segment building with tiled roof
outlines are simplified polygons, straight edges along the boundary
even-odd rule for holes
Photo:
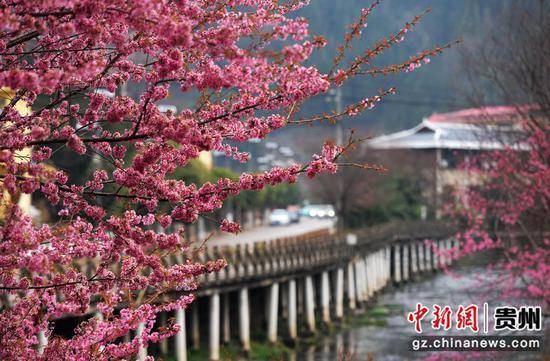
[[[457,166],[465,159],[481,152],[497,150],[507,147],[515,147],[521,151],[527,148],[521,141],[523,134],[520,124],[526,113],[531,110],[528,106],[519,107],[505,106],[496,106],[458,110],[454,112],[444,113],[436,113],[423,119],[421,123],[410,129],[376,137],[368,141],[366,146],[370,149],[386,153],[386,159],[395,159],[399,167],[404,167],[405,159],[409,159],[407,166],[416,168],[416,174],[424,179],[425,189],[425,199],[431,199],[429,206],[430,214],[438,215],[442,202],[442,197],[448,195],[448,187],[465,186],[477,181],[469,176]],[[392,169],[392,163],[387,166]]]
[[[436,113],[426,118],[418,125],[410,129],[374,138],[368,142],[368,147],[375,149],[436,149],[459,150],[495,150],[518,143],[522,135],[519,125],[521,118],[520,114],[516,108],[504,106],[460,110],[455,112],[445,113]]]

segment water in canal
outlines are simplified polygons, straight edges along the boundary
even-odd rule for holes
[[[314,346],[302,344],[291,358],[300,361],[368,360],[385,361],[419,359],[431,358],[438,355],[431,353],[409,351],[409,338],[414,335],[413,325],[406,321],[405,315],[414,308],[418,301],[431,309],[433,304],[448,305],[455,311],[459,305],[479,304],[487,301],[491,307],[499,302],[494,296],[495,292],[487,292],[485,285],[494,284],[495,278],[487,274],[486,268],[477,267],[467,267],[453,270],[453,274],[441,272],[431,276],[426,276],[415,282],[411,282],[401,287],[387,290],[381,294],[372,309],[378,312],[376,325],[359,325],[341,330],[320,339]],[[550,356],[539,353],[517,352],[502,352],[498,354],[492,353],[482,353],[475,359],[482,360],[548,360]],[[461,331],[448,331],[438,335],[472,335]],[[423,329],[430,328],[431,313],[423,321]],[[454,353],[455,359],[463,359],[466,353]],[[518,335],[537,335],[531,332],[517,332]],[[546,322],[546,331],[550,330]]]

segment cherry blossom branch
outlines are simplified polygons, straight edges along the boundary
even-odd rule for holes
[[[386,90],[382,90],[378,92],[378,95],[368,98],[362,100],[358,102],[347,105],[344,110],[338,113],[334,112],[331,114],[326,114],[295,120],[289,120],[288,123],[291,124],[304,124],[316,122],[325,120],[333,122],[337,121],[341,118],[348,116],[354,116],[358,114],[367,109],[372,109],[376,103],[380,101],[386,96],[391,95],[396,93],[396,89],[392,87]]]

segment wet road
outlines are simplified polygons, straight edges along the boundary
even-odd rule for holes
[[[231,245],[253,243],[268,240],[272,240],[278,238],[296,236],[306,233],[323,229],[330,229],[334,224],[332,220],[322,220],[318,219],[302,218],[299,223],[292,224],[285,226],[264,226],[244,231],[236,235],[227,233],[213,238],[208,241],[208,245]]]

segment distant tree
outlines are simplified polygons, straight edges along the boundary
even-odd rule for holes
[[[467,255],[488,250],[500,250],[503,256],[498,265],[504,269],[499,286],[505,285],[502,297],[535,299],[549,307],[550,301],[550,174],[550,75],[550,0],[516,2],[498,18],[481,46],[470,50],[467,65],[478,63],[470,68],[472,81],[471,86],[477,96],[476,103],[488,99],[516,107],[518,115],[516,123],[512,124],[523,136],[517,143],[508,145],[504,150],[486,153],[468,159],[462,166],[476,182],[466,189],[458,189],[456,195],[459,203],[452,202],[448,204],[452,218],[460,221],[461,230],[458,237],[461,242],[457,256]]]
[[[364,171],[357,167],[347,167],[342,169],[333,177],[320,176],[308,185],[308,189],[315,202],[331,204],[335,207],[339,225],[342,228],[351,225],[359,225],[350,219],[353,213],[370,203],[370,198],[372,198],[375,186],[378,180],[375,175],[367,176]],[[347,161],[351,162],[364,163],[366,159],[372,160],[374,158],[363,153],[356,152],[348,157]],[[380,171],[384,169],[381,165],[372,164],[370,168]],[[355,214],[355,220],[357,220],[357,214]]]
[[[342,155],[359,141],[353,138],[346,144],[325,143],[311,161],[284,168],[276,167],[260,174],[244,173],[233,179],[224,175],[205,183],[195,171],[177,175],[181,168],[198,166],[194,161],[201,151],[220,151],[245,163],[247,155],[227,143],[263,137],[282,127],[328,120],[335,122],[346,116],[358,114],[395,91],[392,87],[345,107],[344,111],[299,118],[296,111],[306,100],[363,75],[371,77],[415,69],[446,47],[437,46],[408,58],[401,63],[374,67],[373,59],[402,40],[421,17],[416,17],[394,34],[379,41],[348,64],[342,62],[354,39],[359,37],[374,6],[364,9],[339,47],[331,71],[324,73],[306,64],[311,52],[326,45],[323,38],[308,36],[308,22],[291,14],[305,5],[306,1],[226,0],[75,0],[53,1],[15,0],[0,2],[0,85],[7,101],[0,113],[0,159],[4,214],[0,230],[0,288],[1,295],[0,334],[0,359],[83,360],[130,359],[141,346],[176,334],[177,324],[154,330],[156,314],[186,307],[192,301],[198,275],[219,270],[226,263],[222,259],[203,264],[197,262],[184,235],[184,225],[196,222],[198,218],[220,209],[229,197],[283,183],[294,183],[302,173],[312,178],[320,173],[336,173]],[[40,194],[59,209],[57,223],[37,225],[15,202],[21,194]],[[68,174],[64,169],[51,166],[52,157],[62,151],[103,160],[84,162],[77,174]],[[97,311],[103,317],[87,317],[66,339],[52,334],[53,321],[64,315],[86,316]],[[173,91],[196,95],[196,103],[177,113],[165,112],[157,106]],[[239,225],[226,219],[218,221],[222,231],[239,232]],[[123,206],[115,211],[105,206],[102,199],[120,200]],[[132,98],[120,90],[132,83],[140,96]],[[15,106],[24,101],[33,109],[27,114],[18,113]],[[125,342],[122,338],[141,324],[140,335]],[[178,252],[186,263],[173,265],[167,258]],[[165,296],[179,290],[182,296],[172,299]]]
[[[421,200],[422,191],[418,186],[414,178],[406,177],[402,175],[388,174],[383,174],[373,185],[371,192],[385,196],[373,196],[364,198],[363,201],[357,202],[354,207],[350,209],[345,219],[345,226],[353,228],[362,227],[388,222],[395,220],[417,220],[421,218],[421,207],[423,204]]]
[[[470,103],[477,106],[489,104],[502,104],[519,106],[518,112],[524,109],[523,105],[530,104],[538,106],[539,113],[548,114],[550,107],[550,67],[549,63],[550,39],[547,35],[550,29],[550,0],[512,0],[495,18],[486,25],[485,33],[461,48],[462,60],[462,73],[466,79],[464,93],[468,95]],[[548,121],[548,117],[532,117],[533,112],[524,112],[523,117],[531,117],[530,121],[538,122],[543,119]]]
[[[497,264],[506,271],[501,274],[501,296],[522,299],[526,297],[538,300],[550,307],[550,218],[550,143],[548,137],[548,127],[544,130],[525,123],[521,125],[529,136],[520,143],[501,151],[496,151],[474,157],[463,166],[471,178],[481,180],[478,184],[457,191],[458,204],[450,203],[452,218],[459,221],[461,230],[457,236],[461,242],[459,249],[455,250],[456,256],[464,256],[490,250],[500,250],[504,256]]]
[[[406,150],[375,150],[367,147],[363,147],[347,156],[347,162],[361,164],[377,171],[366,173],[357,167],[347,167],[340,170],[337,174],[329,176],[321,175],[307,185],[307,189],[315,201],[333,204],[337,209],[337,213],[343,227],[358,227],[391,221],[397,219],[419,219],[421,215],[421,207],[424,206],[428,209],[434,209],[433,190],[433,179],[434,175],[433,160],[428,154],[423,154]]]
[[[297,205],[301,203],[301,196],[299,188],[293,184],[282,184],[265,190],[265,192],[263,201],[266,207],[273,208],[285,208],[289,205]]]

